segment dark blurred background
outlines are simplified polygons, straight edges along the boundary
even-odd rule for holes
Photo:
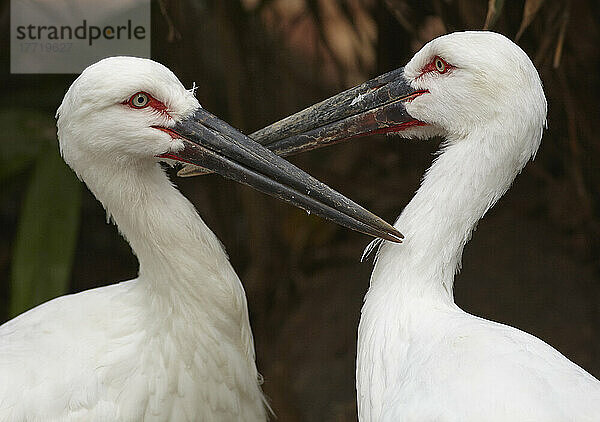
[[[598,378],[600,374],[600,209],[598,156],[600,4],[595,0],[517,1],[445,0],[415,1],[393,0],[237,0],[171,1],[152,2],[152,58],[170,67],[186,86],[198,85],[197,97],[205,108],[249,133],[347,87],[405,64],[424,43],[439,35],[459,30],[491,28],[517,41],[533,60],[543,80],[549,105],[548,127],[535,161],[527,165],[512,188],[479,225],[464,253],[463,268],[455,283],[456,302],[464,309],[479,316],[516,326],[545,340]],[[370,239],[339,227],[215,175],[181,180],[172,177],[224,244],[247,291],[259,369],[265,377],[264,388],[280,421],[351,421],[356,419],[354,381],[356,331],[363,295],[367,291],[372,262],[360,263],[360,255]],[[53,172],[43,168],[44,154],[56,154],[54,112],[75,75],[9,75],[9,37],[1,37],[0,162],[0,322],[49,297],[136,277],[137,261],[94,197],[67,171],[60,181],[43,176]],[[410,199],[441,140],[419,142],[375,136],[290,158],[294,163],[391,222]],[[51,277],[27,264],[50,246],[59,253],[43,259],[64,263]],[[51,190],[57,185],[73,187],[49,213],[43,206],[61,195]],[[10,20],[9,2],[3,0],[0,13],[3,32],[7,34]],[[16,287],[12,281],[28,276],[38,283]],[[37,234],[29,227],[51,226]],[[30,247],[36,240],[42,247]]]

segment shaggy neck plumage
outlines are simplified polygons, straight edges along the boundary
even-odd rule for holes
[[[504,149],[498,146],[506,146],[507,132],[495,137],[489,126],[484,134],[474,131],[470,135],[447,140],[447,145],[428,171],[417,193],[401,214],[394,226],[405,234],[405,242],[399,245],[385,244],[381,249],[372,277],[372,289],[380,287],[387,292],[396,291],[401,298],[423,297],[453,303],[453,279],[459,268],[463,249],[477,223],[485,213],[507,190],[524,163],[514,158],[515,154],[510,145]]]
[[[231,306],[232,301],[238,303],[243,296],[243,291],[219,241],[199,216],[191,203],[173,186],[157,163],[151,162],[141,162],[130,165],[115,165],[111,168],[94,169],[88,166],[82,176],[89,187],[116,223],[120,231],[130,244],[140,263],[139,278],[155,301],[184,312],[206,312],[212,309],[227,312],[239,307]]]
[[[171,382],[177,385],[184,361],[192,383],[196,383],[197,404],[204,414],[220,414],[222,410],[202,401],[223,393],[214,385],[228,386],[223,397],[231,397],[238,411],[244,412],[248,420],[267,420],[254,357],[254,348],[244,290],[219,241],[198,215],[192,204],[171,184],[160,165],[151,161],[124,165],[104,163],[101,169],[90,163],[78,172],[85,182],[113,219],[139,259],[139,281],[130,284],[125,294],[128,305],[135,309],[135,321],[141,321],[139,329],[132,328],[134,333],[146,336],[141,348],[158,344],[166,356],[164,361],[170,368]]]

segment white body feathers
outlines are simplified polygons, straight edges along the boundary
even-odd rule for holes
[[[526,163],[537,152],[546,118],[546,102],[536,70],[523,51],[502,35],[483,32],[468,32],[446,35],[427,44],[406,66],[405,75],[414,88],[429,90],[406,106],[410,115],[429,124],[423,128],[411,129],[410,135],[421,137],[440,135],[446,139],[442,152],[428,171],[419,190],[394,224],[406,235],[401,245],[384,244],[379,251],[360,320],[357,362],[357,387],[359,418],[362,422],[411,421],[465,422],[470,421],[600,421],[600,382],[541,340],[514,328],[470,315],[454,304],[452,288],[455,274],[459,269],[462,251],[478,221],[505,192]],[[455,67],[446,74],[422,73],[421,68],[435,57],[440,57]]]
[[[107,209],[140,261],[138,279],[58,298],[33,309],[0,326],[0,421],[266,421],[266,410],[255,363],[253,342],[244,290],[219,241],[201,219],[193,207],[170,182],[154,156],[167,143],[176,142],[163,132],[145,128],[165,118],[150,111],[137,114],[118,104],[137,90],[153,92],[169,105],[171,116],[184,115],[199,106],[196,100],[164,66],[149,60],[122,57],[107,59],[87,69],[72,86],[59,110],[59,137],[63,156]]]

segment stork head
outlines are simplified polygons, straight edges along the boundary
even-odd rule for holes
[[[177,122],[194,113],[200,106],[192,92],[185,89],[176,76],[167,67],[151,60],[133,57],[108,57],[86,68],[70,87],[57,111],[58,136],[62,155],[67,163],[82,177],[91,159],[95,163],[116,163],[120,165],[132,165],[145,161],[156,161],[156,157],[168,151],[183,149],[183,142],[155,128],[170,128]]]
[[[404,69],[404,78],[413,90],[423,94],[404,104],[408,114],[424,124],[425,131],[414,130],[414,135],[419,136],[428,131],[453,139],[460,138],[492,124],[527,121],[541,129],[546,119],[546,102],[539,76],[533,64],[525,52],[509,39],[499,33],[471,31],[450,34],[433,40],[424,46],[409,62]]]
[[[459,142],[469,134],[486,131],[496,126],[504,129],[515,128],[518,139],[525,139],[514,152],[527,161],[537,150],[545,122],[547,106],[540,79],[534,66],[524,51],[503,35],[490,32],[472,31],[448,34],[433,40],[416,53],[406,66],[373,79],[332,97],[257,132],[251,137],[278,154],[291,154],[372,133],[396,133],[405,137],[427,138],[437,135],[444,137],[450,142]]]
[[[114,174],[155,166],[159,160],[179,161],[201,166],[345,226],[375,236],[398,242],[402,235],[389,224],[250,139],[223,121],[201,108],[192,91],[186,90],[174,74],[165,66],[147,59],[128,57],[110,57],[86,68],[68,90],[57,112],[58,135],[61,152],[65,160],[85,182],[90,183],[91,178],[109,177]]]

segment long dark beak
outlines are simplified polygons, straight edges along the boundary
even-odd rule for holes
[[[291,155],[369,134],[394,132],[425,124],[411,117],[405,107],[406,103],[428,91],[419,91],[412,88],[404,75],[404,68],[399,68],[349,89],[270,125],[249,135],[254,140],[281,156]],[[206,174],[208,170],[187,165],[178,174],[185,177]]]
[[[310,212],[357,231],[395,242],[401,242],[403,235],[386,222],[262,146],[204,109],[198,109],[193,115],[169,128],[157,128],[183,140],[185,147],[180,152],[164,154],[160,157],[173,159],[205,168],[228,178],[247,185]]]
[[[278,155],[290,155],[318,148],[349,139],[376,133],[387,133],[400,131],[409,127],[425,124],[411,117],[405,107],[406,103],[428,91],[418,91],[411,87],[404,75],[404,68],[399,68],[338,94],[268,126],[250,135],[251,138],[266,146]]]

